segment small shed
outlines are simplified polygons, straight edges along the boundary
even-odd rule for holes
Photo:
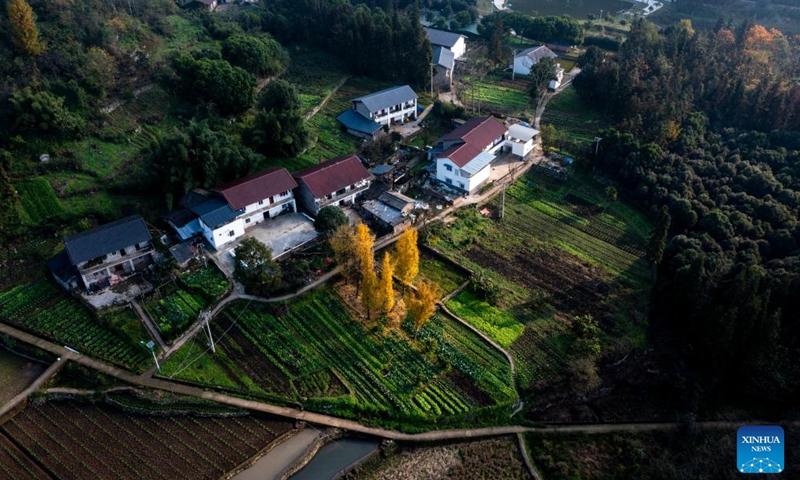
[[[186,268],[190,262],[194,257],[194,253],[191,246],[186,243],[181,243],[176,245],[175,245],[169,249],[170,254],[176,261],[180,269]]]

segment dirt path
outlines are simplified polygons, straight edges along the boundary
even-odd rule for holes
[[[351,75],[345,75],[339,82],[325,97],[318,106],[314,107],[314,108],[304,115],[304,120],[308,120],[318,113],[319,110],[325,106],[330,99],[351,77]]]
[[[319,439],[321,431],[313,427],[306,427],[300,432],[274,448],[248,468],[232,477],[233,480],[277,480],[286,469],[292,467]]]
[[[162,338],[158,329],[149,315],[144,310],[140,304],[135,299],[131,301],[132,307],[142,321],[151,336],[156,342],[162,352],[167,350],[167,345]]]
[[[524,441],[524,437],[522,433],[517,433],[516,436],[521,456],[526,467],[534,480],[542,480],[537,471],[536,471],[530,458]]]
[[[671,430],[679,427],[679,423],[636,423],[549,425],[541,427],[505,426],[430,431],[425,433],[411,434],[363,425],[355,421],[231,396],[162,380],[138,376],[113,366],[103,363],[81,354],[76,354],[50,342],[26,333],[0,322],[0,332],[60,356],[59,364],[71,360],[90,368],[132,384],[205,399],[228,405],[307,422],[311,424],[327,426],[378,437],[401,441],[418,442],[478,438],[530,432],[555,433],[584,433],[588,434],[624,431],[632,432],[662,430]],[[714,428],[736,429],[744,422],[750,424],[759,424],[757,420],[749,419],[742,422],[724,421],[695,422],[694,427],[703,429]],[[53,365],[36,383],[29,388],[31,392],[62,367]],[[800,426],[800,421],[784,422],[783,426]]]
[[[21,403],[26,400],[30,394],[40,388],[43,384],[54,376],[66,365],[67,361],[73,354],[63,348],[64,354],[52,364],[27,388],[22,392],[17,395],[0,408],[0,420],[8,413],[12,411]]]

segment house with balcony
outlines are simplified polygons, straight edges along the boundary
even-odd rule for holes
[[[101,289],[118,283],[144,269],[155,262],[158,256],[152,246],[150,233],[143,219],[139,215],[134,215],[69,236],[64,238],[64,251],[49,261],[48,266],[56,280],[67,289],[84,289],[92,290]]]
[[[244,236],[247,229],[286,212],[296,212],[296,205],[293,191],[298,185],[286,169],[274,167],[219,187],[210,192],[194,191],[186,195],[181,203],[185,208],[169,214],[164,218],[175,230],[182,241],[200,235],[216,250]]]
[[[337,120],[347,129],[348,133],[364,138],[373,139],[378,135],[383,127],[398,124],[403,124],[417,118],[417,94],[407,85],[393,87],[366,95],[352,100],[352,107],[338,116]]]
[[[321,208],[330,205],[344,207],[351,206],[361,194],[369,188],[373,177],[362,164],[358,157],[353,154],[336,158],[295,173],[294,177],[297,182],[296,197],[301,206],[312,216],[316,216]]]
[[[451,132],[440,138],[429,154],[431,159],[435,160],[437,180],[448,186],[466,193],[471,193],[488,181],[491,170],[491,164],[496,158],[495,154],[505,145],[506,137],[508,130],[505,125],[492,116],[487,116],[469,120]]]

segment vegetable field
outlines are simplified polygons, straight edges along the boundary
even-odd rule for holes
[[[442,295],[446,295],[454,291],[468,279],[467,272],[448,262],[436,257],[432,254],[422,249],[420,256],[419,269],[420,267],[419,277],[431,283],[438,285]],[[381,258],[379,254],[375,257]]]
[[[14,463],[2,461],[0,467],[34,470],[32,459],[53,478],[66,480],[87,478],[102,479],[217,479],[262,449],[280,435],[293,429],[291,422],[259,416],[227,418],[205,418],[165,416],[153,417],[126,414],[109,407],[67,402],[49,402],[42,405],[31,404],[0,428],[0,456],[8,451],[8,438],[24,450],[24,456]],[[20,450],[12,451],[19,458]],[[28,478],[43,478],[30,474]],[[26,478],[13,476],[6,478]]]
[[[211,266],[180,274],[178,284],[172,283],[161,287],[145,302],[145,307],[166,339],[170,340],[178,336],[190,325],[199,318],[200,312],[207,309],[230,289],[230,281],[212,264]]]
[[[23,211],[23,216],[30,224],[37,224],[42,221],[63,214],[64,210],[51,186],[46,179],[39,177],[24,181],[16,185],[17,190],[20,198]]]
[[[582,143],[588,144],[592,142],[598,130],[609,123],[604,116],[582,101],[575,90],[570,86],[551,99],[548,103],[540,123],[541,125],[552,124],[557,130]]]
[[[431,244],[474,270],[484,274],[498,287],[499,297],[496,305],[491,305],[473,291],[463,291],[446,304],[453,312],[483,331],[510,351],[518,361],[518,383],[523,386],[557,378],[564,369],[570,344],[569,323],[574,316],[592,314],[606,334],[615,339],[614,345],[640,345],[644,336],[647,291],[652,281],[652,267],[645,257],[645,241],[650,229],[648,220],[639,212],[620,201],[608,206],[602,193],[602,186],[578,178],[564,183],[530,171],[506,191],[505,216],[502,221],[483,218],[474,211],[460,212],[458,220],[447,227],[431,227]],[[495,198],[486,205],[492,212],[500,211],[500,198]]]
[[[473,98],[476,109],[480,100],[482,111],[524,116],[526,111],[532,111],[533,107],[530,102],[530,96],[524,86],[528,83],[522,79],[516,82],[505,81],[500,78],[487,77],[482,81],[476,81],[474,88],[468,84],[459,90],[459,98],[466,107],[473,105]]]
[[[134,371],[144,370],[149,362],[148,352],[138,345],[138,341],[150,339],[130,338],[101,326],[92,312],[78,301],[68,296],[49,281],[40,281],[33,284],[17,286],[0,294],[0,317],[6,322],[27,331],[50,339],[60,344],[65,345],[87,354],[113,363]]]
[[[461,415],[480,407],[511,403],[516,397],[506,359],[478,337],[460,325],[439,320],[422,331],[416,341],[397,331],[385,335],[376,331],[367,331],[353,319],[333,292],[325,290],[307,295],[287,306],[237,303],[226,308],[215,320],[213,330],[217,340],[217,354],[198,355],[206,349],[201,337],[185,346],[166,363],[162,374],[200,383],[212,384],[244,392],[263,393],[305,403],[309,409],[351,417],[358,411],[420,419],[433,419],[442,415]]]

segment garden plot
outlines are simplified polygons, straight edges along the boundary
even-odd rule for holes
[[[127,414],[110,407],[68,402],[49,402],[42,405],[31,404],[0,428],[0,460],[8,450],[5,438],[11,439],[25,454],[17,463],[23,471],[37,473],[30,463],[39,464],[51,476],[62,480],[87,478],[140,479],[217,479],[261,450],[278,437],[292,429],[293,423],[264,416],[221,418],[201,418],[189,416],[149,416]],[[1,461],[0,470],[7,467],[15,468],[16,464]],[[5,454],[19,457],[20,450]],[[28,478],[43,478],[39,475],[29,474]],[[27,478],[12,476],[6,478]]]
[[[83,353],[121,366],[136,371],[141,371],[148,367],[150,360],[147,350],[138,345],[139,340],[149,340],[149,338],[134,338],[101,325],[95,315],[77,300],[68,296],[51,282],[42,280],[33,284],[17,286],[0,294],[0,317],[3,321],[27,331],[50,339],[62,345],[66,345]]]
[[[549,101],[540,122],[540,125],[552,124],[556,130],[570,138],[586,145],[592,142],[599,129],[610,124],[607,118],[592,107],[582,101],[573,87],[569,86]]]
[[[213,322],[213,333],[217,340],[217,354],[202,354],[207,349],[201,337],[180,349],[164,366],[163,374],[198,383],[220,386],[245,393],[263,394],[303,403],[307,409],[349,417],[365,412],[422,421],[439,420],[440,416],[460,417],[478,411],[481,407],[510,404],[516,398],[507,361],[501,354],[463,326],[440,320],[432,321],[414,339],[404,331],[381,332],[376,329],[366,329],[352,318],[335,293],[325,290],[309,294],[287,305],[257,305],[238,302],[227,307]]]
[[[640,345],[644,336],[647,291],[652,281],[650,262],[645,259],[645,242],[649,224],[642,214],[626,206],[608,206],[599,191],[600,187],[587,182],[560,183],[530,172],[506,191],[505,218],[501,221],[483,218],[472,210],[459,214],[458,220],[445,227],[434,227],[431,232],[431,244],[470,268],[485,275],[498,285],[501,293],[496,306],[491,305],[469,290],[459,293],[446,304],[453,312],[483,331],[504,347],[508,348],[518,361],[518,384],[524,386],[557,378],[566,363],[571,339],[568,326],[574,316],[591,314],[598,320],[610,343],[617,345]],[[492,211],[499,211],[499,199],[494,199],[486,205]]]

